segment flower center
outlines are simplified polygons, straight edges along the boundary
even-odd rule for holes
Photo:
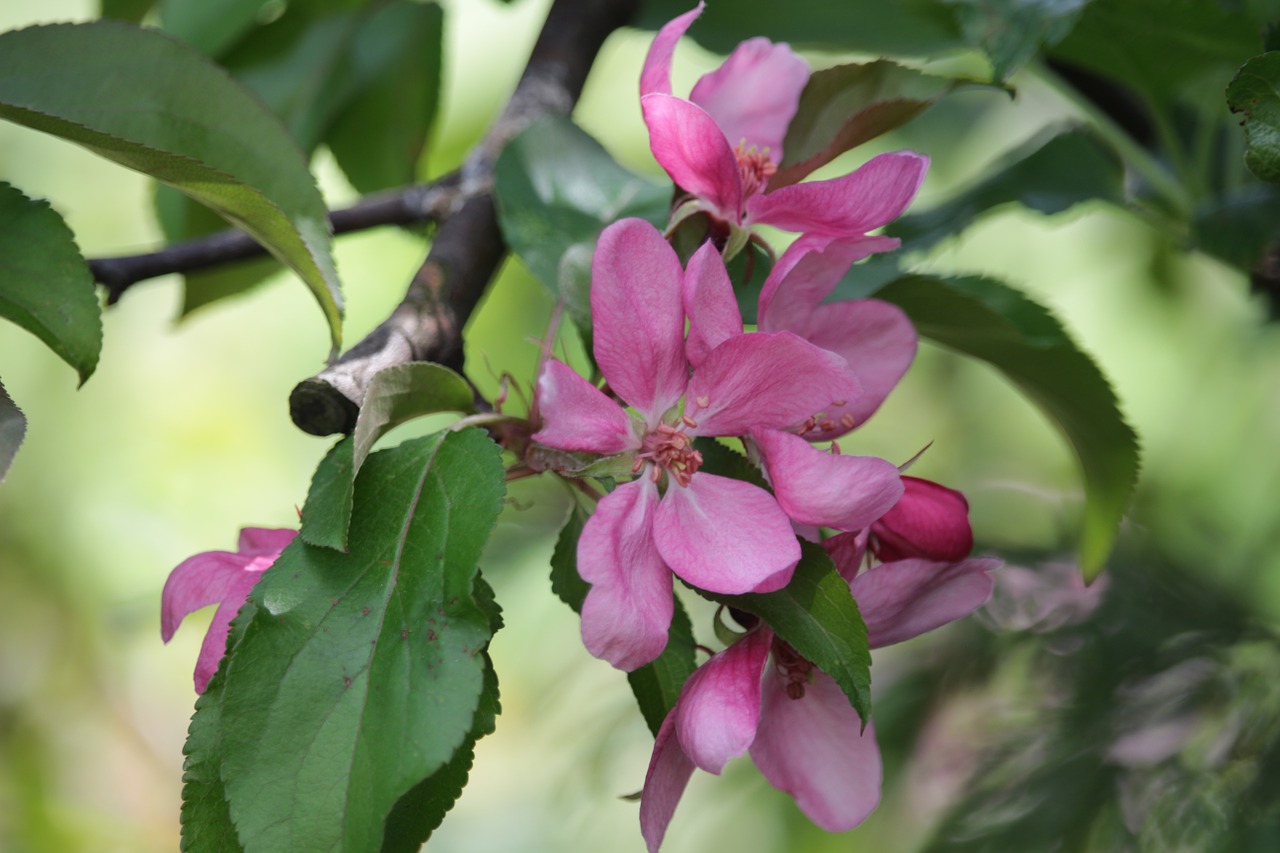
[[[805,696],[807,683],[811,680],[811,675],[814,665],[802,657],[788,644],[774,637],[772,648],[776,667],[785,682],[785,692],[791,700],[799,700]]]
[[[777,165],[770,160],[767,147],[762,151],[752,146],[748,148],[745,139],[734,149],[743,187],[743,200],[763,190],[771,176],[777,172]]]
[[[684,431],[683,426],[696,426],[695,422],[685,415],[679,427],[663,423],[645,435],[633,471],[637,474],[646,461],[654,463],[655,467],[651,476],[656,483],[664,470],[681,486],[686,486],[704,461],[701,453],[693,448],[693,438]]]

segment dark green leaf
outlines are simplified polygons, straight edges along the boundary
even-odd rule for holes
[[[397,802],[416,785],[448,765],[487,713],[484,686],[492,613],[477,587],[476,563],[502,506],[503,472],[499,449],[479,430],[465,430],[410,441],[371,456],[357,480],[349,554],[294,541],[255,587],[249,600],[255,609],[225,662],[220,690],[221,742],[213,745],[239,837],[247,851],[310,850],[378,851],[382,844],[385,823]]]
[[[839,573],[826,551],[818,544],[802,541],[802,557],[791,582],[783,589],[773,593],[729,596],[703,593],[713,600],[758,616],[801,655],[836,681],[862,719],[867,722],[870,712],[870,656],[866,628],[847,582]]]
[[[1232,112],[1242,114],[1247,146],[1245,161],[1250,170],[1261,179],[1273,183],[1280,183],[1280,51],[1273,51],[1253,58],[1242,66],[1227,88],[1227,101]]]
[[[61,217],[44,202],[30,199],[9,184],[0,182],[0,315],[35,335],[79,373],[81,385],[94,372],[102,345],[101,309],[93,284],[93,279],[70,230]]]
[[[702,453],[703,463],[699,470],[727,478],[744,481],[766,490],[771,491],[759,468],[754,465],[741,453],[710,437],[695,438],[695,449]]]
[[[334,351],[340,346],[341,310],[339,285],[332,261],[326,208],[300,153],[278,122],[257,101],[201,55],[161,33],[106,20],[89,23],[34,27],[0,35],[0,117],[73,141],[116,162],[145,173],[200,201],[251,235],[300,275],[320,304],[329,324]]]
[[[224,673],[220,668],[197,701],[184,748],[183,801],[181,813],[181,850],[187,853],[239,853],[243,849],[237,838],[220,773],[222,693]]]
[[[576,567],[576,555],[578,540],[589,516],[588,512],[576,503],[559,535],[551,560],[551,590],[576,613],[580,613],[583,600],[591,586],[581,578]]]
[[[303,540],[312,545],[346,551],[348,535],[354,497],[353,453],[354,441],[351,436],[344,436],[322,459],[313,475],[301,518],[299,534]]]
[[[1269,246],[1280,244],[1280,187],[1255,182],[1224,198],[1205,203],[1195,213],[1193,233],[1196,247],[1225,261],[1248,273],[1260,265]]]
[[[118,19],[139,24],[156,3],[157,0],[100,0],[100,17]]]
[[[888,227],[887,233],[902,238],[906,249],[921,250],[960,232],[981,216],[1002,205],[1017,203],[1046,215],[1058,214],[1086,201],[1101,200],[1121,206],[1124,202],[1122,165],[1091,133],[1083,129],[1053,130],[1037,136],[1000,158],[997,169],[947,202],[924,212],[903,217]]]
[[[619,166],[600,144],[565,117],[547,116],[537,120],[507,145],[495,166],[495,190],[501,227],[509,245],[543,284],[562,297],[577,322],[590,316],[583,288],[571,276],[572,290],[561,291],[563,257],[572,248],[576,254],[570,261],[579,268],[605,226],[623,217],[640,216],[660,226],[665,223],[671,196],[671,189],[650,183]]]
[[[1135,484],[1139,462],[1138,439],[1121,414],[1113,390],[1092,359],[1076,346],[1051,313],[1019,292],[995,281],[979,278],[944,279],[909,275],[890,284],[875,295],[897,305],[906,312],[922,336],[993,365],[1032,401],[1058,426],[1074,450],[1083,470],[1085,501],[1080,550],[1081,571],[1091,581],[1103,568]]]
[[[206,0],[160,0],[160,17],[162,28],[211,57],[216,57],[256,25],[259,14],[270,0],[221,0],[212,4]]]
[[[450,369],[434,363],[414,362],[387,368],[376,373],[369,383],[353,435],[337,444],[317,468],[303,513],[301,535],[310,544],[346,551],[355,479],[375,442],[396,426],[418,417],[443,412],[470,413],[473,409],[473,392],[467,381]]]
[[[727,54],[741,41],[760,36],[802,47],[827,48],[875,54],[925,57],[966,47],[948,3],[913,0],[906,2],[885,2],[881,0],[809,0],[803,6],[783,13],[777,3],[766,0],[738,0],[709,4],[688,34],[697,42],[718,53]],[[695,5],[687,0],[649,0],[638,17],[638,26],[654,30]]]
[[[351,48],[351,64],[362,85],[360,92],[337,117],[325,138],[339,165],[358,192],[366,193],[410,183],[416,178],[416,167],[435,119],[439,101],[443,34],[443,13],[438,5],[401,1],[376,9]]]
[[[696,650],[690,619],[677,597],[675,604],[668,642],[661,655],[652,662],[629,673],[627,678],[642,714],[652,733],[656,736],[661,724],[678,699],[683,685],[696,668],[695,655]]]
[[[1116,80],[1158,101],[1172,100],[1192,81],[1212,76],[1225,82],[1244,59],[1257,53],[1261,34],[1258,23],[1237,4],[1196,0],[1093,0],[1084,10],[1072,32],[1050,51],[1051,55]]]
[[[1092,0],[954,0],[957,16],[966,41],[971,45],[982,50],[991,60],[996,79],[1004,80],[1036,54],[1043,45],[1053,45],[1062,40],[1076,24],[1082,10]]]
[[[967,81],[930,75],[884,60],[869,63],[835,66],[812,74],[801,96],[797,112],[788,128],[784,146],[785,158],[777,173],[770,180],[770,188],[774,189],[794,183],[839,155],[909,121],[942,97]]]
[[[2,383],[0,383],[0,484],[4,481],[19,448],[25,436],[26,428],[26,418],[8,394]]]

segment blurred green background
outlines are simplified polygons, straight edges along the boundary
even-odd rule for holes
[[[926,345],[900,389],[844,449],[903,461],[933,442],[913,472],[962,489],[970,498],[979,551],[1008,559],[996,602],[981,616],[876,656],[877,721],[888,758],[885,803],[865,826],[844,837],[819,832],[743,758],[720,779],[697,773],[668,833],[668,851],[984,849],[1271,849],[1280,711],[1273,626],[1280,615],[1280,452],[1280,339],[1239,273],[1178,248],[1125,212],[1095,204],[1052,219],[1001,210],[919,262],[923,268],[999,275],[1052,308],[1110,377],[1143,445],[1143,476],[1109,576],[1086,592],[1070,567],[1081,488],[1073,459],[1050,425],[991,371]],[[183,742],[194,696],[189,678],[209,611],[192,618],[168,648],[159,643],[159,594],[168,570],[193,552],[232,548],[239,526],[291,526],[328,441],[303,434],[290,423],[285,400],[294,383],[320,369],[327,347],[323,322],[306,290],[283,272],[246,296],[209,306],[175,325],[181,298],[175,277],[140,284],[105,314],[105,347],[97,373],[78,391],[74,373],[26,332],[0,324],[0,378],[29,419],[28,436],[0,493],[0,851],[169,851],[177,848]],[[573,614],[551,596],[545,570],[565,500],[554,484],[518,482],[483,564],[508,621],[492,645],[504,702],[497,733],[479,743],[471,785],[428,847],[441,851],[642,850],[635,805],[652,742],[621,674],[584,653]],[[159,244],[147,180],[66,143],[0,123],[0,178],[55,205],[87,256],[144,251]],[[548,3],[453,0],[447,7],[444,109],[421,173],[426,178],[454,167],[512,90]],[[1029,77],[1012,100],[997,92],[963,91],[895,136],[849,154],[829,169],[845,171],[878,151],[910,146],[934,158],[918,210],[1069,110]],[[549,296],[512,260],[469,327],[469,371],[486,391],[504,370],[527,383],[551,309]],[[623,31],[608,41],[575,117],[627,167],[658,177],[633,91],[649,35]],[[389,313],[426,251],[420,238],[384,228],[336,242],[352,344]],[[97,5],[83,0],[7,0],[0,8],[0,28],[95,17]],[[689,43],[677,54],[676,92],[718,61]],[[331,206],[355,195],[323,151],[317,167]]]

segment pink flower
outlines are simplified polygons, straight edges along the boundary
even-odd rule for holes
[[[831,407],[802,430],[806,438],[812,441],[836,439],[865,422],[879,407],[912,363],[917,349],[917,334],[907,315],[897,307],[881,300],[863,299],[822,304],[853,263],[872,253],[897,248],[897,239],[880,236],[867,236],[831,241],[817,248],[804,237],[792,244],[773,267],[762,288],[758,304],[758,321],[761,332],[791,331],[819,347],[844,357],[862,387],[862,395]]]
[[[886,562],[918,557],[941,561],[961,560],[972,551],[973,536],[968,517],[968,504],[963,494],[931,481],[913,477],[902,477],[905,493],[893,508],[871,525],[868,546],[879,560]]]
[[[212,604],[219,605],[204,639],[194,672],[195,690],[203,693],[225,652],[230,623],[265,570],[270,567],[296,535],[296,531],[287,529],[243,528],[240,533],[237,552],[214,551],[197,554],[183,561],[171,572],[162,592],[161,634],[165,644],[170,640],[186,615]]]
[[[591,298],[596,360],[613,393],[638,413],[638,418],[559,361],[547,360],[537,383],[543,424],[532,440],[555,449],[602,454],[634,453],[637,479],[604,496],[582,533],[577,554],[579,573],[591,586],[582,609],[582,635],[589,652],[629,671],[655,659],[665,646],[672,612],[672,572],[699,588],[729,594],[775,591],[788,582],[801,553],[787,514],[772,494],[751,484],[698,471],[703,459],[691,444],[697,436],[734,436],[796,424],[831,403],[859,393],[843,359],[785,332],[743,334],[740,318],[733,334],[727,332],[737,311],[722,260],[709,243],[697,252],[684,271],[673,249],[650,224],[636,219],[617,221],[602,233],[594,258]],[[830,511],[878,515],[891,506],[897,494],[869,513],[849,504],[861,500],[834,489]],[[828,457],[837,484],[863,472],[841,471],[837,457]],[[879,472],[899,489],[896,470]]]
[[[766,224],[807,235],[816,245],[838,238],[860,237],[897,217],[914,197],[927,167],[927,157],[908,151],[881,154],[851,174],[837,179],[770,188],[769,184],[783,158],[783,142],[809,76],[808,64],[784,45],[757,38],[741,43],[718,69],[700,78],[687,100],[673,96],[669,71],[676,43],[702,11],[702,2],[698,7],[670,21],[655,36],[642,71],[640,89],[642,110],[654,156],[676,184],[695,197],[674,214],[673,221],[702,210],[729,228],[729,256],[745,243],[751,225]]]
[[[729,759],[748,752],[770,784],[794,797],[802,812],[829,832],[849,830],[863,821],[878,805],[882,774],[880,755],[871,723],[863,730],[861,720],[836,682],[800,656],[762,623],[697,669],[683,687],[679,699],[658,732],[641,799],[641,829],[650,851],[657,851],[686,784],[696,767],[718,775]],[[921,634],[973,612],[990,597],[995,559],[971,559],[949,564],[916,559],[883,564],[857,575],[862,548],[835,549],[833,557],[847,578],[866,624],[871,648],[883,647]]]

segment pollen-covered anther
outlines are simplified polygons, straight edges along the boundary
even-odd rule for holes
[[[836,422],[828,418],[825,418],[820,421],[818,425],[823,432],[833,432],[836,428]]]
[[[853,415],[846,413],[840,417],[840,423],[847,429],[852,429],[856,426],[857,422]]]
[[[650,476],[655,483],[659,481],[662,471],[667,472],[680,486],[687,486],[704,461],[701,453],[693,449],[691,437],[674,425],[662,423],[644,437],[640,459],[653,462],[655,466]]]
[[[684,424],[690,428],[696,428],[698,425],[694,419],[687,415],[682,415],[681,420]]]
[[[767,184],[769,178],[776,174],[778,166],[769,158],[769,148],[758,149],[754,146],[748,147],[744,138],[734,150],[742,182],[744,199],[763,190]]]
[[[787,644],[775,638],[773,648],[777,670],[786,682],[784,689],[790,700],[800,700],[806,695],[806,685],[810,682],[814,665],[796,652]]]
[[[841,455],[842,451],[837,441],[832,441],[830,448],[830,453],[833,455]]]

